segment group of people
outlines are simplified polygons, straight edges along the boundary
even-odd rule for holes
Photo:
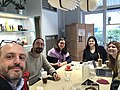
[[[105,51],[104,47],[100,46],[98,46],[96,38],[94,36],[90,36],[88,39],[86,47],[84,50],[83,55],[83,61],[92,61],[90,60],[98,61],[99,58],[101,58],[103,63],[105,63],[106,60],[109,60],[109,67],[113,72],[112,82],[111,83],[110,90],[119,90],[120,88],[120,42],[114,41],[109,42],[107,45],[107,47]]]
[[[44,40],[41,38],[36,38],[33,43],[31,50],[26,53],[24,50],[24,48],[20,45],[14,42],[5,44],[4,46],[0,46],[0,88],[3,90],[28,90],[27,81],[29,81],[29,84],[32,85],[38,81],[40,80],[41,72],[43,70],[47,71],[47,73],[54,77],[52,78],[56,81],[60,80],[60,76],[57,74],[56,69],[66,64],[71,63],[72,59],[71,61],[70,53],[67,51],[67,47],[66,42],[64,38],[60,38],[57,42],[57,43],[53,48],[48,51],[47,57],[44,56],[40,53],[43,51],[44,47]],[[113,78],[111,85],[111,90],[117,90],[120,84],[120,43],[115,41],[111,42],[107,45],[107,49],[105,50],[103,46],[98,46],[96,38],[94,36],[90,36],[87,41],[87,43],[86,47],[83,52],[83,60],[84,62],[89,61],[93,61],[91,60],[97,61],[100,57],[103,61],[104,64],[106,60],[109,60],[109,68],[110,68],[114,71]],[[26,76],[24,75],[27,75],[28,78],[27,79],[25,78]],[[116,83],[117,81],[117,85],[116,87]]]

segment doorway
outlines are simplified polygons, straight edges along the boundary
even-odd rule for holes
[[[36,38],[41,37],[41,20],[40,16],[35,16],[34,19],[35,25],[36,37]]]
[[[48,52],[52,47],[54,47],[55,46],[58,40],[58,35],[52,35],[48,36],[45,36],[46,44],[46,56]]]

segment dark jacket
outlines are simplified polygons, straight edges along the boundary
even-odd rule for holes
[[[118,88],[120,84],[120,80],[113,80],[110,87],[110,90],[118,90]]]
[[[84,49],[83,56],[83,61],[85,62],[86,61],[90,61],[95,60],[93,61],[98,61],[99,56],[98,58],[98,52],[100,55],[100,57],[103,61],[104,64],[107,59],[107,53],[103,46],[98,46],[94,53],[91,53],[90,50]]]
[[[0,77],[0,89],[3,90],[13,90],[9,83],[4,79],[5,78]]]
[[[0,76],[0,90],[13,90],[11,86],[5,78],[1,75]],[[29,90],[29,88],[27,84],[27,83],[29,76],[29,72],[25,72],[23,75],[24,83],[23,88],[20,90]]]

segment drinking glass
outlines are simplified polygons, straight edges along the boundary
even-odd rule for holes
[[[71,79],[71,74],[73,73],[69,72],[65,72],[65,81],[71,82],[69,81],[71,81],[70,77]]]

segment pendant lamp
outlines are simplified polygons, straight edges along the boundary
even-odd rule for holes
[[[80,8],[84,11],[94,11],[97,7],[98,1],[100,0],[80,0]]]
[[[59,9],[67,11],[71,10],[71,11],[76,9],[79,5],[79,0],[48,0],[48,3],[52,6]]]
[[[77,7],[79,7],[84,11],[92,11],[96,9],[97,8],[97,4],[99,0],[48,0],[48,3],[52,6],[59,9],[66,11],[71,11],[77,9]]]

